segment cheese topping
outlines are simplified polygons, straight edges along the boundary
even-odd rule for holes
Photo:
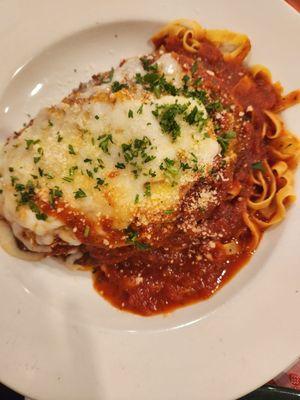
[[[114,229],[126,229],[134,220],[144,224],[159,220],[165,211],[176,210],[183,195],[192,183],[210,172],[215,156],[221,151],[204,105],[199,100],[185,95],[178,90],[174,93],[175,88],[182,82],[183,74],[180,66],[170,53],[162,56],[150,70],[138,59],[129,60],[116,70],[104,76],[100,84],[89,83],[83,90],[74,93],[57,106],[43,109],[28,127],[23,130],[20,135],[10,139],[2,151],[1,205],[2,213],[7,220],[41,235],[57,232],[69,242],[78,240],[68,230],[58,218],[44,215],[35,204],[31,193],[51,205],[58,198],[68,206],[79,211],[94,223],[109,218]],[[99,236],[104,232],[99,227]]]

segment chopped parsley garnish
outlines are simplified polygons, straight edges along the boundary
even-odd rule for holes
[[[53,176],[52,175],[48,173],[44,173],[44,176],[48,178],[46,179],[53,179]]]
[[[214,101],[206,105],[206,109],[208,113],[211,113],[221,111],[223,110],[223,106],[221,102],[218,100],[216,101]]]
[[[128,118],[133,118],[133,111],[130,109],[128,112]]]
[[[57,134],[57,142],[61,142],[63,139],[62,135],[61,137],[59,130],[56,134]]]
[[[97,160],[99,168],[104,169],[104,163],[102,159],[98,158],[97,159]]]
[[[152,177],[156,177],[156,172],[154,171],[150,168],[148,172],[148,175]],[[147,175],[146,173],[145,175]]]
[[[191,72],[192,76],[197,72],[198,68],[198,61],[196,60],[193,64],[191,68]]]
[[[94,118],[97,120],[99,120],[100,116],[99,118],[99,115],[95,115]]]
[[[159,167],[160,169],[160,170],[164,171],[164,173],[168,179],[169,179],[174,183],[178,175],[178,169],[175,165],[175,160],[169,159],[170,158],[165,158],[163,163],[161,163]]]
[[[166,81],[164,75],[162,75],[156,72],[149,72],[143,76],[139,73],[136,74],[136,83],[143,85],[144,89],[148,91],[153,92],[158,99],[163,93],[171,94],[169,95],[176,96],[178,93],[178,89],[172,84]]]
[[[69,168],[69,176],[74,176],[76,170],[77,171],[78,170],[78,166],[73,166]]]
[[[57,186],[56,186],[53,188],[49,189],[49,202],[52,208],[56,207],[55,206],[55,200],[63,196],[63,193],[61,189]]]
[[[88,169],[86,169],[86,171],[87,175],[91,178],[93,178],[93,172]]]
[[[35,193],[35,187],[32,181],[30,180],[29,180],[26,185],[22,184],[17,184],[15,185],[15,189],[19,195],[18,204],[19,205],[28,205],[31,210],[35,213],[37,219],[40,220],[45,220],[47,219],[47,215],[41,212],[39,208],[35,203],[34,201]]]
[[[146,243],[143,243],[137,240],[138,238],[138,232],[134,231],[133,229],[129,227],[130,228],[125,229],[125,234],[127,235],[126,242],[128,244],[132,244],[136,247],[141,250],[148,250],[150,247],[150,245]]]
[[[95,184],[94,188],[100,190],[100,185],[101,187],[104,183],[105,182],[104,179],[98,177],[97,179],[96,177],[96,186]]]
[[[45,220],[47,219],[47,215],[41,212],[39,208],[33,201],[29,201],[28,204],[32,212],[33,211],[35,214],[37,219],[40,220]]]
[[[193,86],[199,86],[202,82],[202,78],[200,77],[199,77],[193,82]]]
[[[228,131],[226,132],[220,136],[217,137],[217,140],[221,147],[221,154],[223,155],[225,154],[232,139],[236,138],[236,133],[233,131]]]
[[[15,189],[17,192],[21,192],[25,190],[25,185],[23,184],[18,183],[15,185]]]
[[[259,162],[252,163],[252,169],[257,170],[259,170],[263,172],[265,171],[265,169],[261,161],[257,161]]]
[[[122,163],[119,162],[115,164],[115,168],[120,169],[125,169],[125,165],[126,164]]]
[[[85,158],[84,161],[84,163],[92,163],[92,159],[89,158]]]
[[[76,155],[76,153],[72,145],[70,144],[69,143],[68,148],[69,154],[74,155]]]
[[[105,83],[110,83],[112,80],[114,73],[114,68],[111,68],[111,69],[108,74],[106,79],[104,76],[106,75],[101,75],[100,82],[100,84]]]
[[[20,179],[19,178],[15,176],[10,176],[11,180],[11,185],[14,186],[15,186],[16,181]]]
[[[142,64],[145,71],[151,71],[156,72],[158,71],[158,67],[157,63],[151,64],[151,60],[150,60],[145,57],[141,57],[140,60]]]
[[[173,104],[166,104],[159,106],[152,112],[154,116],[158,119],[160,125],[163,132],[168,134],[171,136],[173,143],[181,134],[180,125],[177,123],[176,118],[178,115],[182,115],[186,110],[189,104],[181,104],[175,103]]]
[[[113,143],[112,136],[111,134],[106,134],[99,136],[97,140],[99,140],[99,146],[102,150],[105,153],[110,155],[108,147],[109,147],[109,143]]]
[[[48,120],[48,123],[49,127],[53,127],[53,122],[50,120]]]
[[[28,150],[34,145],[40,142],[40,140],[39,139],[35,140],[29,139],[25,139],[26,143],[26,150]]]
[[[75,192],[74,191],[74,195],[75,199],[78,199],[87,197],[86,193],[80,188]]]
[[[8,168],[9,172],[13,172],[14,170],[14,168],[12,167],[10,167]]]
[[[208,102],[207,93],[205,90],[201,90],[195,89],[196,90],[186,91],[185,94],[186,96],[191,98],[196,99],[203,103],[205,106]]]
[[[42,177],[44,174],[44,170],[43,169],[39,167],[38,170],[40,176]]]
[[[111,82],[114,74],[114,69],[113,66],[109,72],[108,77],[106,81],[102,81],[105,83],[107,83]]]
[[[111,86],[111,89],[113,93],[117,92],[123,89],[124,88],[128,88],[128,85],[127,84],[123,84],[117,81],[114,81]]]
[[[146,182],[144,186],[145,186],[144,196],[149,197],[151,196],[151,186],[150,182]]]
[[[136,194],[134,202],[136,205],[139,201],[139,194]]]
[[[192,152],[190,153],[192,157],[191,160],[194,164],[193,169],[192,167],[193,172],[197,172],[199,170],[198,165],[198,160],[197,156],[193,153]]]
[[[204,115],[203,111],[200,111],[197,106],[194,106],[190,113],[185,116],[184,119],[189,125],[198,124],[199,124],[199,129],[203,129],[202,128],[204,124],[204,121],[206,121],[206,119],[204,119]]]
[[[125,161],[131,165],[137,168],[137,164],[132,160],[140,156],[142,160],[143,163],[147,163],[151,161],[156,158],[156,156],[150,155],[146,152],[146,149],[151,146],[151,142],[149,138],[145,136],[141,139],[136,138],[133,142],[127,143],[122,143],[121,147]],[[138,173],[137,169],[136,171],[136,175]]]
[[[185,163],[181,162],[180,164],[180,168],[183,170],[181,171],[184,171],[192,168],[191,167],[188,163]]]
[[[67,182],[72,182],[74,178],[72,177],[63,177],[62,179]]]
[[[146,155],[144,159],[144,163],[147,163],[155,159],[157,157],[153,155]]]
[[[140,250],[145,251],[150,249],[152,247],[149,244],[140,242],[141,241],[135,241],[134,245]]]
[[[90,227],[89,226],[85,226],[84,230],[83,235],[85,238],[89,236],[90,231]]]
[[[37,156],[33,158],[35,164],[36,164],[41,160],[41,156]]]
[[[175,211],[171,210],[166,210],[165,209],[164,214],[169,215],[173,213]]]
[[[183,90],[187,90],[189,81],[190,81],[190,77],[188,75],[184,75],[182,79],[183,83]]]
[[[137,113],[138,114],[142,114],[143,110],[143,104],[140,104],[142,105],[138,108]]]

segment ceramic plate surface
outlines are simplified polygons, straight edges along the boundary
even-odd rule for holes
[[[300,211],[299,202],[290,209],[286,219],[281,225],[268,231],[253,258],[230,283],[209,300],[178,310],[170,315],[145,318],[119,311],[97,295],[93,289],[90,274],[70,271],[51,259],[33,264],[10,257],[0,249],[0,381],[18,391],[38,400],[171,400],[175,399],[220,400],[235,399],[263,384],[293,362],[300,353]],[[176,18],[192,18],[208,28],[224,28],[248,34],[253,46],[249,62],[264,64],[270,68],[275,80],[280,79],[287,91],[300,87],[299,64],[300,15],[284,2],[277,0],[219,0],[214,1],[196,0],[107,1],[99,0],[78,1],[70,0],[1,0],[0,5],[0,132],[2,140],[28,120],[27,114],[34,116],[42,106],[54,104],[94,73],[109,69],[123,58],[143,54],[151,49],[148,39],[163,23]],[[300,105],[283,114],[290,130],[300,133]]]

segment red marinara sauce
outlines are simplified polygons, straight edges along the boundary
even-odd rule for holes
[[[236,151],[237,155],[236,163],[231,169],[231,181],[240,185],[241,189],[238,197],[232,198],[228,195],[228,184],[217,188],[221,201],[219,205],[205,214],[200,222],[203,232],[198,236],[183,235],[175,229],[173,233],[162,246],[145,251],[132,250],[132,254],[122,258],[122,252],[129,250],[118,250],[106,255],[94,254],[99,261],[94,271],[94,285],[97,291],[118,308],[147,316],[172,310],[210,297],[226,282],[233,277],[250,258],[253,250],[251,243],[252,237],[242,218],[242,214],[246,209],[246,203],[251,190],[249,178],[252,163],[256,162],[266,156],[266,150],[260,133],[264,119],[263,110],[275,107],[279,100],[279,93],[263,74],[253,77],[249,70],[239,62],[225,62],[218,49],[209,42],[205,42],[196,56],[192,56],[184,51],[179,43],[170,41],[165,43],[166,51],[172,52],[185,71],[189,71],[197,58],[197,70],[195,75],[202,78],[202,87],[225,104],[235,109],[234,114],[239,121],[239,131]],[[239,252],[235,254],[225,254],[223,244],[234,241],[239,247]],[[212,241],[210,237],[217,238]]]

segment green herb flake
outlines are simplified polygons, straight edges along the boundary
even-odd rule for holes
[[[94,119],[95,118],[97,120],[99,120],[100,116],[99,118],[99,115],[95,115]]]
[[[194,75],[198,70],[198,61],[196,60],[193,64],[191,68],[191,71],[193,77]]]
[[[93,172],[88,169],[86,169],[86,171],[87,175],[91,178],[93,178]]]
[[[35,164],[36,164],[41,160],[41,156],[37,156],[33,158]]]
[[[189,125],[198,124],[199,124],[199,128],[202,128],[203,126],[204,118],[204,114],[203,112],[199,110],[197,106],[194,106],[190,113],[187,114],[184,118],[184,119]]]
[[[219,144],[221,147],[221,154],[223,155],[225,154],[232,139],[236,138],[236,133],[233,131],[228,131],[226,132],[220,136],[217,137],[217,140]]]
[[[259,171],[265,172],[265,169],[261,161],[257,161],[259,162],[252,163],[252,169],[257,170],[261,170]]]
[[[127,235],[126,242],[128,244],[132,244],[140,250],[146,250],[150,249],[150,245],[146,243],[143,243],[137,240],[138,238],[138,232],[134,231],[133,229],[129,227],[130,228],[125,229],[125,234]]]
[[[127,84],[123,84],[117,81],[114,81],[111,86],[111,91],[114,93],[119,91],[123,89],[124,88],[128,88],[128,85]]]
[[[206,105],[206,109],[208,113],[210,113],[219,112],[223,110],[223,106],[221,102],[218,100],[216,101],[214,101]]]
[[[191,169],[191,166],[187,163],[185,163],[181,162],[180,165],[180,167],[182,170],[183,171]]]
[[[162,93],[171,94],[169,95],[176,96],[178,93],[178,89],[171,83],[167,82],[164,75],[160,74],[156,71],[151,71],[143,76],[139,73],[136,74],[136,83],[139,84],[143,85],[144,89],[148,91],[153,92],[156,97],[158,98],[160,97]]]
[[[137,204],[139,201],[139,194],[136,194],[134,202],[134,204]]]
[[[176,103],[172,104],[166,104],[159,106],[152,112],[154,116],[158,119],[160,125],[163,133],[166,133],[170,135],[173,142],[175,142],[177,138],[181,135],[181,130],[180,126],[176,120],[176,116],[183,114],[186,110],[189,104],[181,104]]]
[[[112,136],[111,134],[106,134],[99,136],[97,140],[99,140],[99,146],[102,150],[105,153],[110,155],[109,150],[108,148],[110,143],[113,143]]]
[[[40,142],[40,140],[39,139],[35,140],[29,139],[25,139],[26,145],[26,150],[28,150],[34,145]]]
[[[68,148],[69,154],[74,155],[76,155],[76,153],[72,145],[70,144],[69,143]]]
[[[104,185],[105,182],[104,179],[98,177],[97,179],[96,177],[96,185],[93,187],[96,189],[101,190],[100,187]]]
[[[151,195],[151,186],[150,182],[146,182],[144,186],[145,186],[144,196],[146,197],[150,197]]]
[[[55,201],[57,198],[61,198],[63,196],[63,192],[62,191],[58,186],[54,186],[54,188],[49,189],[49,202],[51,207],[54,208],[55,208]]]
[[[128,114],[128,118],[133,118],[133,111],[130,109],[129,108]]]
[[[79,199],[87,197],[86,193],[80,188],[75,192],[74,191],[74,195],[75,199]]]
[[[61,137],[59,130],[56,134],[57,134],[57,142],[60,143],[63,139],[62,135]]]
[[[188,75],[184,75],[182,79],[183,83],[183,89],[186,90],[188,86],[189,80],[190,82],[190,77]]]
[[[78,170],[78,166],[73,166],[69,168],[69,176],[74,176],[76,170],[77,171]]]
[[[164,214],[169,215],[173,213],[175,211],[173,210],[166,210],[165,209]]]
[[[89,235],[90,231],[90,227],[89,226],[85,226],[83,234],[83,235],[86,239]]]
[[[11,181],[11,185],[14,186],[15,186],[16,181],[20,180],[19,179],[18,177],[14,176],[10,176]]]
[[[125,169],[125,165],[126,164],[122,163],[119,162],[115,164],[115,168],[120,169]]]

